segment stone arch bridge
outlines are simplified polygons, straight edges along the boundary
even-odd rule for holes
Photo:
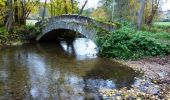
[[[88,17],[75,15],[61,15],[59,16],[54,17],[47,19],[49,20],[44,21],[43,24],[39,24],[42,26],[43,26],[41,32],[37,37],[36,39],[37,41],[46,40],[51,40],[56,39],[56,36],[59,32],[56,31],[63,30],[68,30],[82,34],[82,35],[91,40],[94,42],[95,42],[95,38],[97,31],[98,28],[101,28],[107,31],[113,31],[115,28],[115,26],[110,24],[105,24],[107,23],[100,22]]]

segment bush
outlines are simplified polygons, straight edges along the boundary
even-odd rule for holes
[[[25,27],[23,26],[15,26],[11,32],[8,32],[5,27],[0,27],[0,44],[10,44],[14,42],[22,41],[24,39]]]
[[[5,28],[4,27],[0,27],[0,44],[2,44],[6,42],[7,41],[8,41],[9,34]]]
[[[30,24],[31,25],[27,25],[26,28],[27,34],[32,34],[36,35],[40,33],[41,29],[40,31],[40,28]]]
[[[102,56],[113,58],[128,59],[136,59],[145,57],[149,56],[164,55],[170,53],[170,48],[168,45],[164,44],[161,43],[161,42],[154,38],[154,33],[149,32],[145,31],[136,31],[132,24],[127,24],[126,22],[126,26],[124,23],[123,27],[111,33],[103,34],[103,32],[102,31],[98,32],[97,37],[97,44],[99,47],[99,54]]]

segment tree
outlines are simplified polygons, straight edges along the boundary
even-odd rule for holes
[[[47,3],[47,0],[45,0],[44,9],[43,8],[42,20],[44,20],[46,7]]]
[[[138,30],[140,30],[142,25],[143,15],[145,8],[146,0],[141,0],[141,6],[138,14],[138,18],[137,22]]]
[[[112,21],[115,19],[120,19],[122,18],[130,20],[132,18],[131,14],[132,10],[136,9],[130,5],[133,5],[131,4],[133,0],[100,0],[99,4],[101,5],[101,6],[105,11],[108,15],[109,16],[109,20],[113,20]]]
[[[116,5],[112,5],[114,1],[115,0],[100,0],[99,2],[100,8],[102,8],[108,16],[108,20],[112,20],[113,16],[113,11],[114,13],[113,9],[116,7],[112,7]],[[115,16],[115,13],[114,14]]]
[[[7,7],[5,3],[5,0],[0,0],[0,25],[4,24],[4,19],[6,15],[7,11]]]
[[[0,22],[2,25],[3,21],[8,31],[12,30],[13,23],[16,22],[14,23],[19,23],[23,25],[25,25],[26,21],[27,18],[29,14],[33,11],[35,11],[35,7],[36,9],[35,5],[37,4],[38,0],[27,0],[29,1],[23,0],[0,0]]]
[[[53,0],[50,0],[51,4],[50,2],[51,10],[51,16],[52,18],[54,14],[53,13]]]
[[[94,8],[93,8],[87,8],[86,10],[85,8],[82,14],[84,16],[93,17],[91,16],[92,14],[95,10]]]
[[[95,9],[91,15],[93,17],[97,19],[104,20],[108,20],[108,16],[106,12],[105,12],[103,8],[97,8],[96,11]]]
[[[62,0],[65,2],[63,3],[64,5],[65,14],[69,14],[68,13],[67,1],[66,0]]]
[[[67,14],[72,14],[73,12],[76,13],[78,12],[78,1],[76,0],[51,0],[51,2],[47,4],[47,7],[51,15],[56,16],[56,15]],[[52,5],[52,9],[51,7]]]
[[[86,5],[88,1],[89,0],[86,0],[83,5],[78,14],[79,17],[82,13],[84,9],[84,8]]]
[[[146,19],[146,23],[149,27],[149,30],[151,26],[154,18],[158,11],[159,3],[160,5],[160,0],[152,0],[151,3],[151,10],[150,14]]]
[[[20,14],[19,19],[21,24],[25,25],[26,24],[26,20],[31,12],[32,12],[36,9],[37,10],[38,9],[37,6],[39,4],[39,0],[32,0],[24,1],[26,0],[21,0],[20,5],[21,5],[20,8],[19,7],[21,13]]]
[[[12,30],[13,18],[13,4],[12,0],[7,0],[7,6],[9,10],[8,9],[7,20],[5,26],[8,31],[11,31]]]
[[[71,0],[72,9],[72,13],[74,13],[74,0]]]

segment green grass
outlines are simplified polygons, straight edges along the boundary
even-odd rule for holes
[[[155,22],[154,25],[157,26],[170,26],[170,22]]]
[[[151,36],[161,43],[164,44],[170,45],[170,33],[166,32],[158,32],[160,33],[156,33]]]

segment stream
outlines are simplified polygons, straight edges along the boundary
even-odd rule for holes
[[[102,97],[98,91],[103,88],[108,89],[119,89],[123,87],[127,87],[129,88],[133,85],[137,83],[137,78],[141,78],[141,74],[138,72],[136,72],[130,68],[105,58],[101,58],[97,56],[98,50],[97,46],[91,41],[85,38],[78,38],[73,41],[69,41],[63,40],[59,42],[55,43],[26,44],[19,46],[13,46],[5,48],[0,51],[0,100],[44,100],[48,99],[53,100],[82,100],[91,99],[100,100]]]

